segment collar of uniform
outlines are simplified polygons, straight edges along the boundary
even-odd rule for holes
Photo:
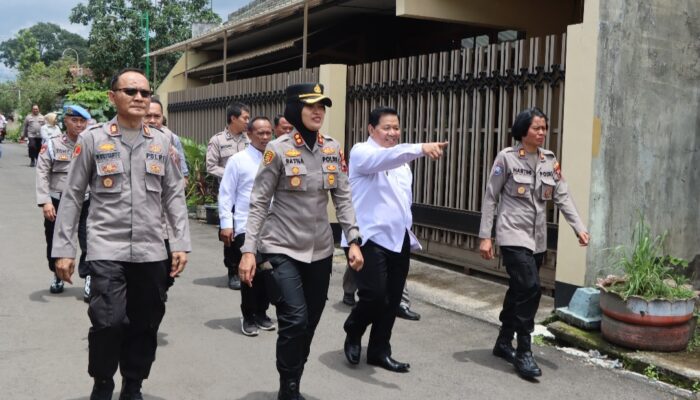
[[[304,141],[301,135],[298,131],[294,131],[293,135],[293,139],[296,147],[300,147],[304,146]]]
[[[318,131],[317,139],[319,146],[323,146],[324,142],[324,138],[322,134],[319,132]]]
[[[224,132],[225,132],[225,136],[227,140],[231,140],[238,141],[246,137],[245,132],[241,132],[237,134],[230,132],[227,127]]]
[[[119,130],[118,123],[116,119],[115,117],[115,119],[111,121],[108,125],[108,131],[110,136],[121,136],[121,132]],[[142,135],[147,138],[151,138],[152,134],[150,129],[148,125],[142,124],[141,129]]]

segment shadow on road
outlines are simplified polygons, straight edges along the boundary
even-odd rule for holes
[[[37,290],[37,291],[30,293],[29,297],[30,301],[46,303],[50,300],[46,299],[54,297],[59,298],[70,297],[74,297],[81,302],[83,302],[83,287],[66,287],[62,293],[57,294],[53,294],[48,291],[48,284],[46,289]]]
[[[332,308],[340,312],[349,314],[352,309],[352,307],[345,304],[341,300],[332,304]]]
[[[233,317],[235,318],[220,319],[216,319],[205,322],[205,326],[212,329],[225,329],[237,334],[241,336],[245,336],[241,331],[241,324],[240,317]]]
[[[143,399],[146,400],[166,400],[165,398],[154,396],[148,395],[147,393],[143,393]],[[82,397],[70,399],[67,400],[89,400],[89,396],[84,396],[86,397]],[[120,394],[120,392],[115,392],[113,398],[118,398],[117,394]]]
[[[277,400],[277,392],[252,392],[242,397],[238,398],[238,400]],[[304,394],[302,389],[302,395],[304,395],[304,398],[308,400],[319,400],[318,398]]]
[[[203,278],[196,279],[192,281],[195,285],[209,286],[221,288],[228,288],[228,283],[227,278],[224,274],[224,276],[219,276]]]
[[[383,387],[389,389],[394,389],[398,390],[401,388],[398,385],[381,381],[372,376],[378,371],[375,367],[367,365],[364,353],[360,364],[355,366],[349,364],[346,360],[342,350],[331,351],[321,355],[318,359],[326,366],[331,369],[341,373],[349,377],[362,381],[362,382]]]
[[[453,358],[458,361],[465,363],[472,362],[498,371],[515,373],[512,365],[503,360],[492,355],[491,349],[476,349],[453,353]],[[535,354],[535,358],[538,364],[542,367],[553,370],[558,370],[558,365],[546,358],[546,354],[539,354]],[[534,382],[539,382],[536,380],[528,380]]]

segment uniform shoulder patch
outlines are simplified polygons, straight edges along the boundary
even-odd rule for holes
[[[265,150],[263,157],[263,164],[267,166],[268,165],[271,163],[274,158],[275,154],[273,151],[269,150]]]
[[[72,158],[76,158],[81,152],[82,148],[81,144],[77,144],[74,149]]]
[[[498,176],[502,175],[505,169],[505,167],[503,163],[499,161],[495,163],[493,168],[493,172],[492,172],[494,176]]]

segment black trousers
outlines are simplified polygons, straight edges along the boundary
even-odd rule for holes
[[[91,296],[88,312],[92,325],[88,333],[89,351],[89,362],[88,371],[91,377],[103,379],[111,378],[119,366],[122,376],[131,379],[144,379],[148,377],[155,356],[157,344],[157,332],[165,312],[166,273],[162,262],[132,263],[102,260],[90,262],[91,280]]]
[[[41,147],[42,143],[42,139],[43,138],[40,137],[36,138],[28,138],[28,155],[31,160],[36,160],[38,157]]]
[[[281,379],[300,378],[310,351],[310,347],[314,334],[327,300],[327,295],[332,267],[332,256],[327,258],[309,263],[300,262],[282,254],[263,254],[263,258],[269,261],[273,269],[268,275],[268,284],[270,300],[276,307],[278,322],[278,336],[276,350],[277,368]]]
[[[534,254],[531,250],[523,247],[507,246],[501,246],[500,248],[509,278],[509,287],[507,291],[499,318],[502,324],[502,330],[508,333],[514,332],[520,335],[529,335],[534,329],[534,319],[539,306],[541,295],[541,288],[539,274],[539,270],[543,262],[545,253]]]
[[[236,253],[232,246],[226,247],[224,244],[223,248],[224,260],[224,265],[228,270],[228,278],[238,274],[238,266],[241,257],[240,250]],[[231,211],[235,214],[235,205]],[[221,240],[220,237],[219,235],[219,240]],[[219,233],[221,231],[219,228]]]
[[[367,351],[367,358],[376,358],[391,354],[390,338],[408,273],[410,258],[410,239],[406,232],[400,254],[390,251],[370,240],[361,247],[364,260],[364,266],[359,272],[353,271],[358,290],[359,301],[353,309],[345,322],[344,327],[346,333],[352,336],[361,337],[369,325],[372,325]]]
[[[242,314],[245,319],[252,319],[255,314],[265,314],[270,304],[267,293],[266,286],[265,275],[270,272],[257,269],[251,287],[245,284],[241,284],[241,310]],[[240,261],[242,254],[240,250],[245,241],[245,233],[235,236],[234,241],[231,246],[234,250],[234,259],[237,266]]]
[[[89,273],[87,262],[85,261],[87,253],[87,228],[86,228],[88,212],[90,201],[86,200],[83,204],[79,220],[78,235],[79,244],[81,249],[81,253],[78,266],[78,273],[81,278],[85,278]],[[47,246],[46,249],[46,254],[49,268],[53,273],[55,270],[55,264],[56,258],[51,258],[51,252],[55,225],[55,221],[50,221],[44,218],[45,237]],[[58,211],[60,201],[52,198],[52,203],[57,213]]]

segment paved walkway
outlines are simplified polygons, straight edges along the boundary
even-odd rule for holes
[[[420,323],[397,320],[392,341],[395,357],[412,365],[410,374],[396,374],[364,364],[350,368],[342,353],[343,335],[342,324],[349,310],[342,304],[341,273],[332,276],[328,303],[317,332],[302,383],[302,392],[308,400],[405,399],[435,399],[446,400],[477,399],[671,399],[675,397],[652,386],[608,370],[589,365],[550,347],[537,348],[535,352],[545,375],[537,382],[529,382],[516,377],[511,366],[489,354],[497,328],[486,322],[494,313],[474,314],[478,319],[445,309],[450,303],[463,305],[461,311],[498,309],[498,298],[485,297],[466,306],[471,292],[457,293],[451,288],[430,288],[430,279],[417,279],[414,284],[414,297],[427,298],[424,294],[432,291],[441,308],[414,298],[414,309],[424,315]],[[0,160],[0,399],[58,399],[87,400],[92,383],[87,374],[87,332],[89,323],[82,297],[81,279],[59,296],[48,293],[50,276],[44,256],[45,249],[41,211],[34,202],[34,169],[28,167],[25,146],[3,143],[3,156]],[[193,250],[188,268],[170,292],[166,315],[160,330],[157,358],[150,377],[144,384],[145,399],[212,399],[273,400],[279,383],[274,360],[275,333],[264,332],[257,338],[244,337],[240,332],[240,294],[227,288],[220,244],[214,227],[191,221]],[[503,286],[487,284],[459,274],[448,275],[465,286],[503,294]],[[414,270],[414,277],[434,271],[441,271],[424,265]],[[335,272],[343,271],[341,256],[335,266]]]

